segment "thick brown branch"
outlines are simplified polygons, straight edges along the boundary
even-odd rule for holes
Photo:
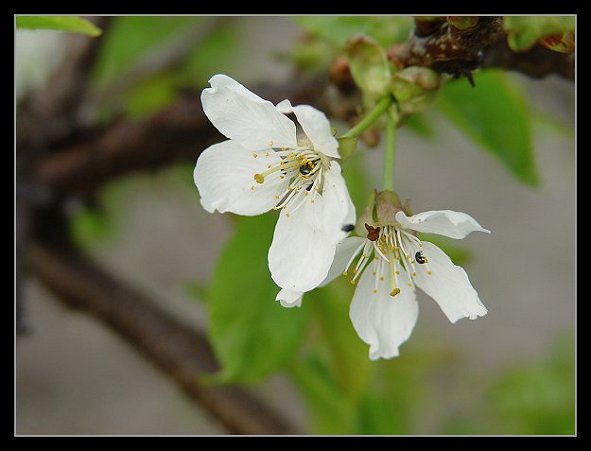
[[[554,74],[569,80],[574,81],[575,75],[575,53],[568,54],[552,51],[541,46],[537,45],[527,52],[519,53],[512,51],[508,46],[505,40],[499,42],[487,50],[483,63],[483,67],[496,67],[508,70],[518,71],[533,78],[542,78]]]
[[[81,310],[103,322],[137,349],[151,362],[165,373],[193,399],[201,405],[232,434],[287,434],[295,432],[286,420],[241,389],[228,387],[208,387],[200,383],[200,377],[216,370],[217,365],[205,337],[180,323],[144,296],[132,290],[97,266],[77,251],[66,246],[56,247],[50,244],[38,241],[29,247],[27,262],[32,272],[67,306]]]
[[[540,78],[554,74],[574,81],[574,54],[564,54],[548,50],[538,45],[528,52],[514,52],[507,46],[507,37],[503,29],[501,17],[490,16],[486,17],[472,17],[470,22],[462,24],[467,28],[458,28],[460,17],[443,17],[426,20],[417,17],[415,32],[403,47],[395,47],[390,51],[390,56],[398,66],[403,67],[416,65],[432,68],[441,72],[449,73],[457,76],[462,75],[470,76],[471,71],[480,67],[497,67],[509,70],[518,71],[535,78]]]
[[[198,92],[186,92],[173,105],[145,120],[137,122],[126,120],[117,121],[106,128],[83,137],[78,143],[51,153],[41,160],[37,173],[40,182],[53,188],[75,194],[82,194],[91,192],[116,176],[128,173],[132,171],[160,168],[172,163],[182,161],[195,161],[202,150],[215,141],[223,139],[207,119],[202,110]],[[326,86],[325,80],[309,79],[289,84],[287,89],[267,86],[252,89],[263,97],[276,103],[288,97],[295,103],[303,103],[318,105],[322,93]]]

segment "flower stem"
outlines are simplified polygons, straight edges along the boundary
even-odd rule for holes
[[[393,102],[393,97],[389,95],[389,96],[382,98],[371,112],[368,114],[358,123],[346,133],[340,137],[342,138],[355,138],[362,134],[365,130],[371,126],[390,106]]]
[[[396,130],[397,122],[391,113],[386,114],[387,123],[386,121],[386,139],[384,155],[383,189],[393,191],[394,189],[395,156]]]

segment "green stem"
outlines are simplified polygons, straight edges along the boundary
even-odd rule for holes
[[[393,191],[394,189],[395,156],[396,130],[396,122],[392,114],[386,114],[387,121],[386,124],[386,139],[384,155],[383,189]]]
[[[365,130],[371,126],[390,106],[394,100],[392,96],[388,96],[381,99],[372,111],[368,114],[357,124],[346,133],[340,137],[342,138],[355,138],[362,134]]]

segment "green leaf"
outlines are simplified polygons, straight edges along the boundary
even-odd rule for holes
[[[343,392],[342,388],[335,381],[323,359],[316,355],[312,355],[290,367],[290,373],[295,383],[307,402],[312,420],[313,432],[317,434],[348,434],[354,431],[356,419],[356,403],[351,401]]]
[[[493,406],[495,410],[505,421],[510,433],[525,434],[575,434],[575,358],[574,341],[573,337],[568,337],[555,348],[544,360],[527,363],[523,362],[517,366],[506,371],[490,388],[487,401]]]
[[[388,46],[398,42],[404,42],[413,26],[413,22],[411,17],[397,17],[389,16],[385,17],[373,16],[303,16],[295,18],[296,23],[303,28],[314,35],[319,36],[329,41],[334,45],[342,48],[349,39],[356,34],[360,33],[372,37],[382,46]]]
[[[72,32],[84,34],[94,37],[99,36],[103,31],[91,22],[80,17],[72,16],[16,16],[16,26],[20,29],[48,29]]]
[[[515,51],[524,51],[532,47],[540,38],[575,30],[575,16],[537,16],[533,17],[515,16],[508,16],[504,18],[503,26],[508,36],[508,43],[511,49]]]
[[[204,86],[214,72],[231,72],[233,60],[230,56],[241,50],[235,39],[235,30],[231,23],[210,31],[200,39],[193,41],[188,49],[188,37],[195,35],[195,31],[201,31],[208,27],[203,17],[120,17],[115,20],[105,40],[93,71],[93,94],[99,104],[103,120],[108,119],[111,114],[124,112],[134,119],[140,119],[171,104],[178,96],[180,90],[184,88]],[[158,72],[153,71],[159,61],[165,60],[170,53],[176,54],[179,48],[183,49],[182,57],[177,60],[173,66],[165,67]]]
[[[188,17],[125,16],[115,18],[110,26],[109,33],[107,33],[93,69],[92,80],[96,86],[104,86],[132,67],[159,45],[168,42],[189,26],[204,18]]]
[[[101,209],[84,206],[79,211],[74,214],[69,223],[70,232],[75,243],[85,249],[90,249],[99,243],[100,240],[108,236],[112,231],[112,225],[109,219],[107,212]]]
[[[370,194],[372,194],[366,171],[364,166],[365,160],[362,152],[355,152],[348,158],[342,162],[342,172],[350,195],[358,213],[364,208]]]
[[[439,107],[454,124],[469,137],[500,160],[515,177],[522,182],[532,185],[538,184],[538,176],[534,161],[530,112],[522,94],[506,77],[501,71],[488,70],[475,74],[476,87],[472,87],[464,80],[451,81],[441,89],[436,103]]]
[[[353,287],[343,276],[326,286],[316,289],[306,294],[304,301],[312,306],[315,319],[330,352],[330,366],[332,377],[336,380],[345,396],[352,400],[357,400],[366,390],[371,380],[372,364],[368,357],[369,347],[357,335],[351,323],[349,316],[349,307],[353,294]]]
[[[427,139],[433,138],[435,134],[434,130],[430,122],[430,118],[423,113],[415,113],[415,114],[408,116],[403,119],[403,125],[407,128],[415,133],[420,136]]]
[[[267,260],[267,255],[277,217],[271,213],[255,217],[241,218],[234,237],[229,241],[220,256],[215,269],[208,297],[210,337],[215,352],[223,368],[217,379],[224,382],[255,383],[284,366],[297,350],[306,327],[308,314],[306,306],[291,309],[283,308],[275,299],[279,289],[271,280]]]

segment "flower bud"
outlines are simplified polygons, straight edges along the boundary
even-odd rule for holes
[[[394,74],[391,84],[391,90],[398,103],[401,112],[407,115],[421,111],[431,103],[437,90],[441,84],[441,78],[440,74],[428,68],[415,66],[410,66]]]
[[[475,16],[448,16],[447,21],[453,28],[461,32],[472,30],[478,25],[479,21],[479,17]]]
[[[374,101],[387,94],[390,82],[391,74],[390,66],[383,48],[370,38],[364,35],[357,35],[349,40],[346,49],[346,53],[353,78],[365,96]]]
[[[368,234],[366,224],[375,228],[395,224],[395,216],[398,211],[403,211],[410,216],[412,215],[408,200],[403,203],[397,193],[387,190],[385,191],[374,191],[374,192],[367,206],[360,215],[355,228],[356,233],[360,236],[364,236]]]

